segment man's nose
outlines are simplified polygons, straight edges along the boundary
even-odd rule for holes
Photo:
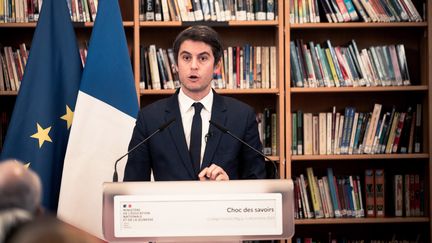
[[[198,59],[196,58],[192,58],[191,64],[191,68],[193,69],[197,69],[198,67]]]

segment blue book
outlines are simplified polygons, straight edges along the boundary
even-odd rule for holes
[[[339,201],[337,194],[336,184],[335,179],[332,168],[327,168],[327,174],[331,199],[333,206],[335,217],[338,218],[342,217],[342,215],[340,209],[341,209]]]

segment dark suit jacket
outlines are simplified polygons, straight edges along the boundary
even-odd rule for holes
[[[158,101],[143,108],[139,113],[130,143],[129,150],[169,120],[175,118],[174,122],[167,128],[153,137],[129,155],[125,170],[124,181],[149,181],[151,169],[156,181],[179,180],[197,180],[198,171],[194,171],[186,142],[179,108],[177,91],[175,95]],[[265,159],[227,134],[223,133],[211,125],[210,126],[207,140],[203,160],[201,168],[209,166],[213,163],[223,168],[227,173],[230,179],[244,179],[265,178]],[[218,95],[213,90],[214,96],[211,118],[210,119],[223,126],[258,150],[263,149],[259,137],[255,112],[251,107],[235,99]]]

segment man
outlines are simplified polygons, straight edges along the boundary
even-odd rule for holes
[[[175,180],[220,180],[265,178],[265,165],[264,158],[228,135],[209,124],[209,119],[223,126],[258,150],[262,149],[258,133],[258,129],[254,111],[250,106],[231,98],[218,95],[211,87],[214,71],[219,67],[223,49],[218,35],[211,27],[201,26],[193,26],[180,33],[175,39],[173,48],[176,59],[181,87],[173,96],[158,101],[142,109],[139,114],[129,147],[132,148],[168,121],[174,118],[174,123],[148,141],[129,155],[128,161],[125,169],[124,181],[148,181],[152,170],[156,181]]]

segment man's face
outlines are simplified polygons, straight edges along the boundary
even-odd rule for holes
[[[215,69],[214,58],[211,47],[203,42],[198,41],[186,40],[180,45],[178,57],[178,69],[180,81],[183,87],[185,94],[196,100],[202,99],[206,95],[207,95],[211,88],[211,82],[213,78],[213,73]]]

